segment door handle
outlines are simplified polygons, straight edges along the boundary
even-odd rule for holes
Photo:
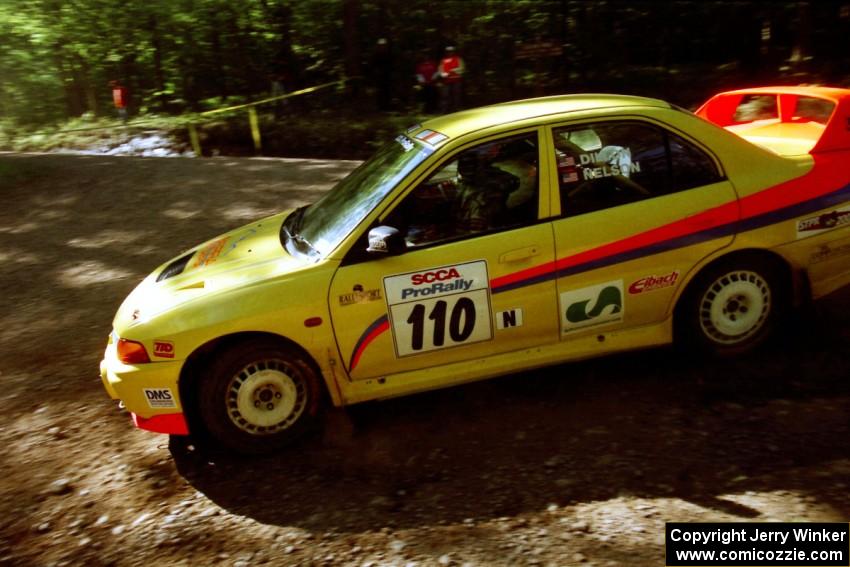
[[[538,246],[531,246],[523,248],[517,249],[506,252],[500,255],[498,259],[498,263],[507,263],[521,261],[530,258],[539,254],[540,250]]]

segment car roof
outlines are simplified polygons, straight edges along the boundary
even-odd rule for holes
[[[563,95],[515,101],[471,109],[433,118],[407,132],[414,137],[426,130],[438,132],[449,138],[455,138],[476,131],[501,125],[566,113],[586,111],[610,108],[651,107],[671,108],[670,104],[660,100],[636,96],[605,94],[580,94],[576,95]]]

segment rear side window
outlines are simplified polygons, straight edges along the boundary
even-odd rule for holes
[[[810,97],[800,97],[797,102],[793,116],[793,121],[811,121],[826,125],[836,105],[832,102],[827,100]]]
[[[671,133],[667,133],[668,142],[671,161],[671,192],[681,191],[717,182],[722,178],[713,160],[700,149],[676,135]]]
[[[623,205],[713,183],[723,178],[713,160],[702,150],[678,136],[659,127],[641,122],[607,122],[577,127],[555,128],[553,132],[561,201],[561,208],[563,216],[573,216]]]
[[[774,119],[778,118],[778,111],[776,95],[745,95],[739,104],[733,117],[733,124],[744,123],[760,120]]]

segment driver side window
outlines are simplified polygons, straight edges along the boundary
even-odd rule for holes
[[[539,178],[537,133],[533,133],[485,143],[463,151],[453,157],[425,181],[415,188],[389,216],[384,223],[399,229],[404,235],[408,248],[416,248],[451,240],[461,239],[473,234],[494,232],[528,224],[537,219]]]

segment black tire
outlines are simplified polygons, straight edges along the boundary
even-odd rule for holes
[[[678,311],[676,323],[680,336],[691,348],[717,356],[734,356],[751,351],[767,341],[775,333],[788,310],[788,286],[777,263],[762,258],[752,257],[721,262],[708,268],[696,278],[683,298],[682,308]]]
[[[297,349],[271,339],[259,339],[234,345],[215,358],[199,380],[198,409],[202,422],[211,436],[227,449],[240,453],[255,454],[269,453],[279,449],[299,438],[318,422],[323,399],[318,373],[311,361]]]

